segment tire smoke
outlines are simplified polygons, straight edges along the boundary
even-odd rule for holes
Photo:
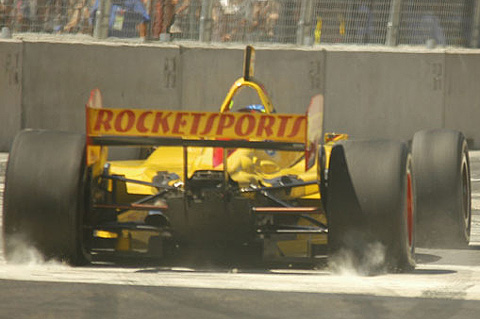
[[[341,249],[329,258],[329,268],[334,274],[344,275],[371,276],[386,273],[387,271],[385,264],[385,253],[386,255],[385,246],[378,242],[363,244],[361,249]]]
[[[58,261],[54,260],[49,260],[44,257],[39,251],[28,242],[25,237],[20,235],[16,235],[9,238],[8,243],[3,242],[3,250],[5,255],[5,248],[8,253],[7,259],[9,264],[22,265],[30,266],[39,265],[61,265],[62,263]],[[8,244],[8,248],[4,246]]]

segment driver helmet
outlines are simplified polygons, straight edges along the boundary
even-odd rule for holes
[[[266,113],[266,111],[265,107],[261,104],[252,104],[238,110],[240,111],[237,112],[252,113]]]

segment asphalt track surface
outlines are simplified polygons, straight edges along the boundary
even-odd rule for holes
[[[203,267],[197,269],[185,268],[168,268],[138,263],[119,263],[96,262],[89,266],[73,268],[59,263],[45,262],[33,251],[29,251],[27,262],[17,265],[7,264],[0,256],[0,318],[293,318],[480,318],[480,152],[471,152],[473,213],[472,242],[469,249],[459,250],[417,249],[417,266],[415,271],[405,274],[382,274],[367,276],[354,271],[346,259],[339,272],[333,272],[324,266],[314,269],[238,269]],[[0,154],[0,174],[2,162],[6,160],[6,154]],[[3,192],[3,177],[0,177],[0,193]]]

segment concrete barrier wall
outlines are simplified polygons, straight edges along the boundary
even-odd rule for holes
[[[77,44],[37,42],[24,42],[23,90],[23,108],[25,112],[25,127],[67,130],[82,132],[85,126],[85,104],[92,89],[99,88],[103,94],[105,107],[153,107],[178,108],[180,104],[180,87],[178,83],[177,67],[179,58],[179,51],[177,47],[159,49],[147,46],[120,45]]]
[[[183,48],[181,53],[182,109],[187,110],[218,111],[221,104],[230,87],[236,79],[242,75],[243,50],[239,48],[232,48],[220,49],[202,47],[200,48]]]
[[[22,120],[21,116],[22,112],[21,107],[22,79],[22,64],[23,60],[22,49],[22,42],[10,40],[0,43],[0,150],[6,150],[10,148],[11,141],[22,126]]]
[[[263,50],[258,50],[257,56],[256,69],[256,74],[263,83],[271,97],[272,101],[278,112],[287,113],[305,113],[312,96],[319,94],[324,94],[324,89],[325,51],[321,50],[280,50],[267,49]]]
[[[460,130],[470,139],[472,139],[471,147],[480,148],[480,83],[479,79],[480,71],[480,54],[464,53],[460,54],[446,54],[446,65],[445,72],[446,76],[445,87],[445,127]]]
[[[104,95],[104,105],[108,107],[133,107],[217,111],[231,84],[242,74],[243,46],[232,47],[188,46],[145,44],[37,42],[0,41],[0,95],[0,113],[2,121],[0,127],[0,151],[6,151],[19,128],[39,128],[84,131],[84,106],[91,89],[99,87]],[[325,127],[330,131],[346,132],[357,138],[369,138],[383,136],[388,138],[409,139],[419,129],[445,127],[463,130],[475,148],[480,148],[480,132],[475,121],[480,115],[480,91],[476,86],[476,78],[480,70],[480,51],[453,52],[444,50],[391,50],[384,48],[325,47],[320,49],[304,49],[259,47],[256,56],[256,77],[263,82],[278,112],[304,113],[312,95],[324,93],[327,110]],[[247,103],[241,99],[236,104]]]
[[[279,49],[257,48],[255,62],[255,75],[265,87],[277,111],[285,113],[304,113],[313,95],[323,93],[323,85],[322,72],[324,68],[324,52],[316,50]],[[244,47],[220,49],[216,48],[183,48],[181,53],[182,75],[182,107],[187,110],[192,109],[210,111],[218,111],[228,91],[235,80],[242,76]],[[234,106],[244,106],[255,101],[250,101],[251,96],[241,96],[240,100],[236,100]]]
[[[333,131],[348,132],[352,137],[367,138],[383,137],[408,140],[413,136],[414,132],[423,129],[444,127],[444,120],[443,101],[444,97],[443,86],[443,78],[436,82],[436,68],[444,69],[444,54],[440,53],[349,52],[333,51],[327,53],[326,66],[326,89],[325,102],[327,106],[326,123],[326,130]]]

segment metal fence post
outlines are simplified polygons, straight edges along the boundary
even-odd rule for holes
[[[480,0],[475,0],[474,8],[473,12],[474,16],[473,15],[472,29],[470,43],[470,47],[473,48],[478,48],[479,44],[480,32]]]
[[[311,33],[312,29],[313,11],[313,0],[302,0],[301,4],[300,15],[299,20],[297,26],[297,45],[310,45],[313,43]]]
[[[202,0],[202,4],[200,21],[199,34],[199,41],[202,42],[209,42],[211,41],[212,29],[212,16],[213,0]]]
[[[400,20],[402,0],[393,0],[391,3],[389,19],[387,26],[386,45],[389,46],[396,46],[398,43]]]
[[[94,29],[93,36],[98,39],[105,39],[108,37],[109,21],[109,17],[111,6],[111,0],[99,0],[99,5],[96,12],[95,17],[95,24]]]
[[[196,8],[194,7],[190,7],[190,8],[188,11],[188,34],[187,38],[190,39],[194,39],[194,35],[196,31],[199,31],[195,28],[199,26],[197,25],[196,27],[195,23],[196,18],[195,15]]]

